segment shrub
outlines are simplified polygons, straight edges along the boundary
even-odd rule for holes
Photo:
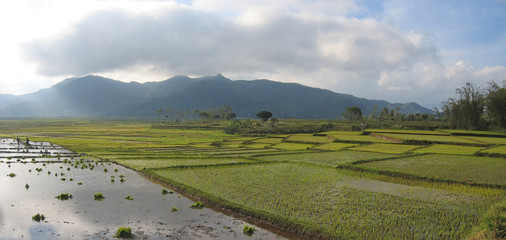
[[[120,227],[119,229],[118,227],[115,237],[120,238],[130,238],[132,237],[131,228],[129,227]]]

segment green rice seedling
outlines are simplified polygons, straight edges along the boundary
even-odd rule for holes
[[[104,168],[103,172],[104,171],[106,174],[108,172],[107,168]]]
[[[115,181],[114,177],[113,179],[112,177],[110,180],[111,183],[114,183]]]
[[[69,181],[73,181],[73,178],[70,178]]]
[[[122,178],[120,180],[121,183],[125,182],[125,180],[126,179]]]
[[[43,221],[45,220],[45,216],[42,214],[37,213],[36,215],[32,216],[32,221],[38,222]]]
[[[70,167],[67,167],[67,171],[70,171]]]
[[[256,230],[255,228],[247,225],[246,224],[243,228],[243,233],[244,233],[248,235],[253,235]]]
[[[27,184],[25,184],[25,189],[29,189],[29,185]]]
[[[179,209],[175,207],[172,207],[171,210],[171,212],[177,212]]]
[[[163,194],[161,195],[165,195],[168,194],[168,190],[164,189],[163,188],[161,192]]]
[[[118,169],[114,169],[114,172],[118,172],[119,170]]]
[[[28,172],[32,172],[31,168],[30,170],[29,168]]]
[[[62,178],[59,180],[63,181],[66,181],[66,178]]]
[[[204,206],[202,202],[195,202],[194,204],[189,207],[196,209],[200,209],[204,208]]]
[[[7,175],[7,176],[12,178],[16,176],[16,174],[15,173],[11,173]]]
[[[60,200],[65,200],[72,199],[73,195],[72,197],[72,194],[65,193],[61,193],[61,194],[55,197],[56,198]]]
[[[83,183],[82,182],[78,182],[77,185],[83,185]]]
[[[129,195],[125,197],[125,199],[130,200],[134,200],[134,198]]]
[[[48,172],[47,172],[49,176],[51,173],[49,170]]]
[[[106,198],[104,196],[102,193],[97,193],[95,194],[94,195],[94,200],[101,201]]]
[[[132,238],[133,236],[130,227],[121,227],[117,229],[115,237],[118,238]]]

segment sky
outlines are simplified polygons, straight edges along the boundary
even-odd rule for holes
[[[93,74],[127,82],[161,81],[177,75],[186,75],[194,77],[221,74],[233,80],[268,79],[283,82],[292,82],[365,98],[385,100],[395,103],[416,102],[428,108],[441,107],[441,102],[455,96],[455,90],[469,82],[484,89],[489,81],[501,82],[506,79],[506,0],[281,0],[254,0],[248,1],[226,0],[17,0],[0,2],[0,94],[23,94],[50,87],[66,78]]]

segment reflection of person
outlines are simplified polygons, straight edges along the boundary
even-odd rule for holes
[[[30,139],[26,138],[26,144],[29,145],[30,143],[29,144],[29,140]]]
[[[21,138],[17,137],[17,142],[19,146],[20,140],[20,139]]]

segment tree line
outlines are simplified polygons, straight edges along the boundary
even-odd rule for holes
[[[442,103],[442,112],[437,108],[434,109],[435,114],[402,114],[398,112],[399,108],[392,109],[384,108],[378,113],[376,105],[374,110],[368,117],[364,117],[360,108],[356,106],[347,107],[342,115],[344,119],[351,121],[373,120],[414,121],[439,121],[446,122],[449,128],[457,129],[478,130],[494,129],[499,130],[506,130],[506,80],[504,80],[501,86],[493,81],[489,82],[486,89],[475,87],[472,83],[468,83],[464,86],[456,89],[456,97],[452,97]]]

